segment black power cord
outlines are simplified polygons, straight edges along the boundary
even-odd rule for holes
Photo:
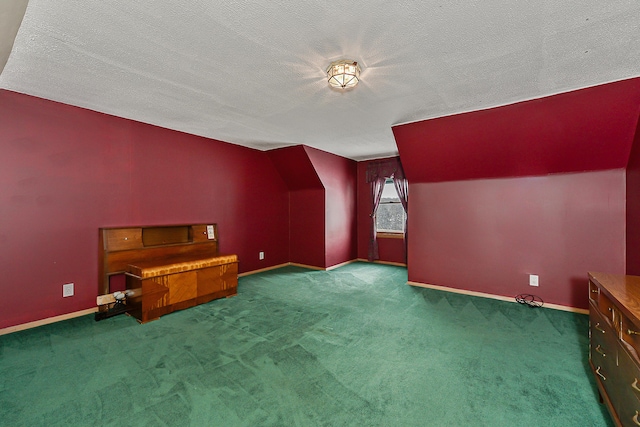
[[[533,308],[537,308],[542,307],[544,303],[541,298],[535,295],[529,294],[520,294],[515,297],[516,302],[526,305]]]
[[[127,312],[126,300],[128,295],[128,291],[124,292],[117,291],[113,293],[114,298],[114,302],[108,305],[109,308],[105,311],[100,311],[96,313],[94,317],[96,322],[108,318]]]

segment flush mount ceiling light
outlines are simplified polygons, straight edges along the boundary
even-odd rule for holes
[[[327,69],[328,82],[332,88],[345,89],[352,88],[358,84],[361,69],[356,61],[342,59],[331,63]]]

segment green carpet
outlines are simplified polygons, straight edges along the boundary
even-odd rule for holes
[[[0,426],[90,426],[95,425],[170,426],[611,426],[606,409],[598,403],[597,392],[588,368],[588,316],[546,309],[535,309],[516,304],[408,286],[405,268],[356,262],[329,272],[288,267],[240,278],[239,295],[178,312],[142,326],[125,315],[97,322],[87,316],[0,337]]]

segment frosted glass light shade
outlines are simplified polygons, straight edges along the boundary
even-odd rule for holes
[[[327,69],[328,82],[332,87],[341,89],[354,87],[358,84],[361,69],[356,61],[348,60],[337,60],[339,61],[332,62]]]

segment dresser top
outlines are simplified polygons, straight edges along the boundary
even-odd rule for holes
[[[635,323],[640,323],[640,276],[620,275],[596,272],[590,272],[589,275],[590,280],[597,284],[608,297],[617,303],[622,311]]]

